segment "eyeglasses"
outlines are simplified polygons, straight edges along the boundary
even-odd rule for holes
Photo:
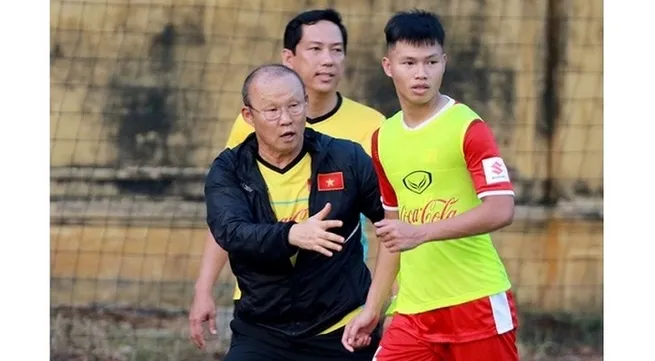
[[[294,102],[284,107],[268,108],[264,110],[259,110],[249,105],[246,106],[254,111],[258,112],[263,115],[264,118],[269,121],[273,121],[277,120],[281,118],[283,109],[286,108],[288,114],[292,117],[296,117],[302,114],[306,106],[306,102]]]

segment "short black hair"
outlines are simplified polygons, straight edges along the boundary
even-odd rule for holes
[[[243,104],[248,107],[251,106],[249,95],[251,85],[258,76],[263,75],[267,75],[280,77],[285,75],[292,74],[298,79],[303,89],[303,93],[305,93],[305,85],[298,73],[292,69],[282,64],[274,63],[269,64],[260,65],[249,73],[245,79],[241,91]]]
[[[303,35],[303,25],[312,25],[320,21],[328,21],[337,25],[341,32],[343,40],[343,50],[345,55],[347,48],[348,37],[346,27],[342,22],[341,14],[335,10],[330,8],[328,9],[321,9],[305,11],[295,16],[286,26],[283,38],[283,47],[290,50],[295,54],[296,49],[298,44],[301,40]]]
[[[445,31],[441,22],[436,14],[420,9],[414,9],[406,11],[398,12],[391,17],[387,23],[384,30],[387,48],[393,47],[398,42],[405,42],[415,46],[430,46],[436,43],[443,47],[445,46]]]

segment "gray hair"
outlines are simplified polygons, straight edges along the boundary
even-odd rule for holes
[[[246,106],[250,106],[249,92],[251,85],[256,78],[261,75],[265,75],[279,77],[290,74],[294,75],[300,83],[303,89],[303,94],[306,94],[304,83],[297,72],[290,68],[282,64],[273,63],[275,64],[266,64],[259,66],[249,73],[244,82],[241,91],[243,103]]]

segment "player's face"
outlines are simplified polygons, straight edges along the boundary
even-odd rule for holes
[[[282,55],[284,64],[298,72],[308,89],[320,93],[326,93],[335,92],[343,75],[345,59],[342,34],[338,26],[330,21],[320,21],[312,25],[302,25],[303,35],[295,50],[295,54],[288,49],[284,49]]]
[[[294,75],[290,74],[275,77],[264,74],[252,84],[249,95],[251,106],[242,108],[242,114],[244,118],[255,130],[261,149],[275,156],[281,156],[292,153],[302,147],[302,143],[306,117],[306,95],[300,82]]]
[[[383,58],[382,65],[387,76],[391,77],[395,86],[396,90],[402,99],[414,105],[422,105],[430,102],[437,96],[441,85],[446,65],[446,56],[441,46],[437,44],[432,45],[418,46],[412,45],[405,42],[397,42],[389,51],[387,57]]]

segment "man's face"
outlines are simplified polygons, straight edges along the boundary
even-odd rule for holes
[[[411,45],[405,42],[399,42],[389,49],[387,56],[383,58],[382,65],[387,76],[391,77],[398,93],[403,99],[413,105],[422,105],[428,103],[436,97],[440,88],[445,70],[446,64],[446,56],[442,48],[439,44],[419,46]]]
[[[302,26],[302,37],[295,50],[295,55],[290,49],[284,49],[282,55],[283,63],[298,72],[308,89],[320,93],[335,92],[343,75],[345,58],[342,34],[338,26],[330,21],[320,21],[314,24]]]
[[[245,120],[254,127],[260,146],[267,152],[277,156],[292,153],[302,146],[306,117],[306,95],[300,81],[292,74],[277,75],[261,74],[253,81],[250,87],[249,96],[250,106],[243,107],[242,114]]]

